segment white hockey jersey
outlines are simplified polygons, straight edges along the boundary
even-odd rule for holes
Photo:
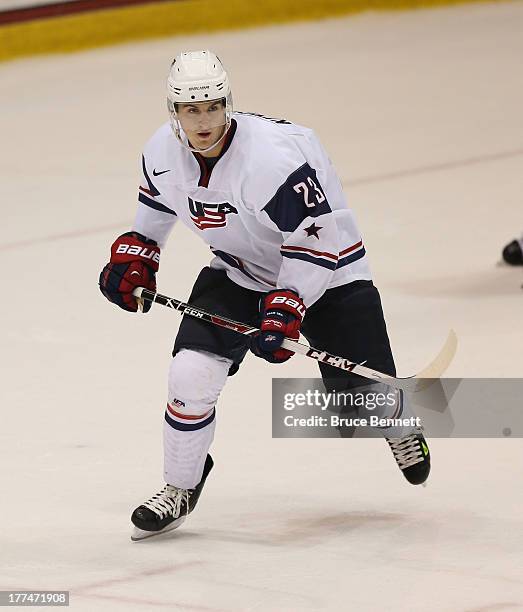
[[[180,144],[167,123],[158,130],[146,145],[142,159],[143,177],[139,192],[139,206],[133,229],[164,246],[174,224],[178,219],[208,244],[214,256],[210,267],[225,270],[232,282],[249,289],[265,292],[277,288],[293,289],[309,307],[328,289],[357,280],[371,280],[365,249],[352,212],[348,208],[339,179],[329,159],[313,131],[286,121],[267,118],[253,114],[236,112],[221,155],[210,173],[201,155],[192,153]]]

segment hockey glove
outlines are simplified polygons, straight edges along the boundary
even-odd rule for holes
[[[252,337],[250,349],[255,355],[273,363],[281,363],[286,361],[295,353],[280,347],[285,337],[298,340],[301,323],[306,312],[306,308],[299,296],[291,290],[280,289],[270,292],[260,300],[260,310],[261,318],[260,333]]]
[[[156,242],[136,232],[127,232],[117,238],[111,248],[111,255],[110,262],[105,266],[100,275],[99,282],[100,290],[107,299],[127,311],[136,312],[138,308],[138,302],[131,292],[138,287],[143,287],[156,292],[156,282],[155,275],[159,267],[160,249]],[[149,311],[152,303],[144,300],[143,312]]]

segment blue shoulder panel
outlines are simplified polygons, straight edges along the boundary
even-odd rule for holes
[[[316,171],[306,163],[291,174],[280,187],[272,199],[264,206],[264,210],[281,231],[290,232],[294,231],[306,217],[316,217],[331,212],[331,209],[324,192],[317,178]]]

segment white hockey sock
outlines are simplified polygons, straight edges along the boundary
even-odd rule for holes
[[[168,400],[164,424],[164,478],[167,483],[180,488],[194,488],[201,480],[206,457],[214,437],[215,425],[215,405],[226,380],[233,361],[210,353],[189,349],[181,349],[170,362]]]
[[[215,408],[211,409],[210,413],[199,419],[185,418],[174,410],[168,403],[165,415],[163,440],[164,440],[164,481],[180,488],[194,488],[201,480],[206,457],[214,437],[215,425]]]

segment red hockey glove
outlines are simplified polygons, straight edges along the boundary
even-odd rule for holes
[[[143,287],[156,292],[156,284],[155,275],[159,267],[160,249],[156,242],[136,232],[127,232],[116,239],[111,248],[111,255],[110,262],[105,266],[100,275],[99,282],[100,290],[107,299],[127,311],[137,312],[138,304],[132,293],[136,287]],[[152,303],[144,300],[143,312],[149,311]]]
[[[261,332],[251,339],[251,351],[256,355],[263,358],[272,363],[281,363],[288,360],[294,353],[288,350],[280,348],[284,338],[299,339],[299,330],[306,311],[306,308],[299,296],[290,290],[280,289],[268,293],[260,302],[261,323],[260,327]]]

